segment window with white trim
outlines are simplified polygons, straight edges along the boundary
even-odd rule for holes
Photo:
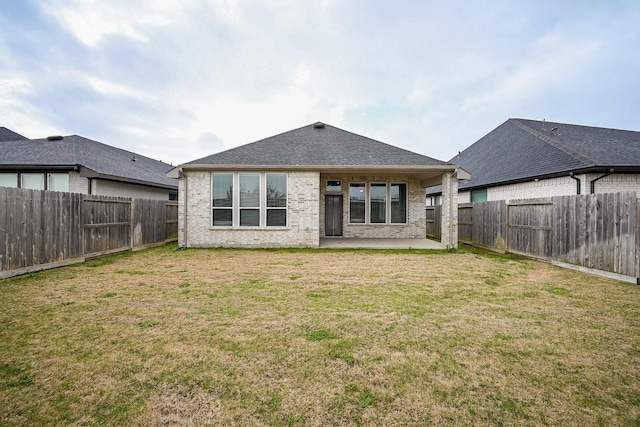
[[[212,176],[212,206],[213,210],[212,215],[212,226],[233,226],[233,173],[214,173]]]
[[[407,183],[383,183],[375,182],[369,183],[353,182],[349,184],[349,224],[407,224]]]
[[[239,224],[241,227],[252,226],[260,226],[260,174],[254,173],[245,174],[245,173],[238,174],[239,182],[239,191],[240,195],[239,212]]]
[[[45,175],[42,173],[21,173],[21,188],[28,189],[41,190],[45,190]]]
[[[349,222],[355,224],[366,223],[366,183],[349,183]]]
[[[287,173],[244,173],[212,173],[212,227],[287,227]]]
[[[391,223],[407,223],[407,183],[390,183],[390,215]]]
[[[266,176],[266,226],[286,226],[287,220],[287,174],[267,173]]]
[[[8,187],[17,188],[18,186],[18,174],[16,173],[0,173],[0,187]]]
[[[66,173],[48,173],[47,176],[47,189],[51,191],[68,192],[69,190],[69,175]]]

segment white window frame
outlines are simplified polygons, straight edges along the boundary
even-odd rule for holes
[[[233,182],[237,182],[237,203],[234,211],[234,215],[237,210],[237,226],[242,228],[259,227],[263,225],[263,210],[265,204],[263,200],[265,191],[264,190],[265,186],[263,182],[263,174],[256,172],[238,172]],[[247,206],[241,206],[241,193],[240,180],[241,176],[257,176],[258,180],[258,189],[259,193],[258,198],[257,205]],[[241,216],[243,211],[258,211],[258,225],[241,225],[240,222]]]
[[[348,188],[349,188],[347,196],[348,198],[348,224],[353,225],[364,225],[368,224],[368,206],[367,208],[369,198],[368,195],[368,186],[366,182],[360,181],[354,181],[350,182]],[[351,222],[351,189],[352,184],[364,184],[364,192],[365,196],[364,201],[364,222]]]
[[[46,182],[47,187],[46,187],[49,191],[68,192],[69,192],[70,181],[68,173],[48,173],[47,176],[47,184]],[[57,177],[65,177],[66,179],[66,188],[62,189],[52,189],[53,186],[51,181]]]
[[[235,181],[234,174],[231,172],[220,172],[218,173],[212,173],[210,177],[211,187],[211,194],[210,198],[211,202],[211,213],[210,222],[211,226],[216,228],[227,227],[232,227],[234,224],[234,213],[235,197],[237,192],[236,189],[237,187],[234,181]],[[231,175],[232,191],[232,198],[231,207],[217,207],[213,206],[214,188],[213,184],[213,180],[215,175]],[[231,225],[213,225],[213,212],[217,210],[223,211],[231,211],[232,220]]]
[[[210,178],[211,187],[210,202],[210,218],[209,223],[211,229],[227,229],[231,228],[238,229],[275,229],[289,227],[290,220],[289,207],[289,174],[285,172],[266,172],[244,171],[236,172],[212,172]],[[232,225],[213,225],[213,188],[213,178],[214,174],[232,174],[233,193],[232,200]],[[259,182],[260,194],[258,207],[240,207],[240,175],[252,175],[259,175]],[[286,194],[285,207],[267,207],[266,175],[279,175],[285,175]],[[244,209],[259,209],[259,225],[255,226],[240,226],[240,211]],[[285,226],[267,226],[267,209],[274,209],[285,210],[286,220]]]
[[[0,180],[0,185],[6,186],[2,184],[4,181],[8,181],[10,180],[6,178],[13,178],[13,183],[7,187],[12,188],[17,188],[19,187],[18,182],[19,184],[19,175],[20,174],[11,172],[3,173],[5,172],[1,173],[0,174],[4,179]]]
[[[264,208],[265,209],[261,209],[261,224],[264,224],[264,227],[268,228],[279,227],[287,227],[289,219],[288,210],[288,173],[272,172],[268,172],[263,174],[262,173],[261,203]],[[285,179],[285,207],[272,207],[268,206],[267,201],[267,177],[270,175],[284,175]],[[269,226],[267,222],[267,213],[271,210],[285,210],[285,226]]]
[[[389,182],[387,187],[388,195],[387,206],[388,204],[388,211],[387,215],[389,224],[394,225],[404,225],[408,224],[409,208],[409,185],[407,182],[403,182],[399,181],[399,182],[393,181],[395,182]],[[392,216],[392,204],[391,189],[393,185],[405,185],[405,222],[391,222]]]
[[[365,215],[366,219],[368,216],[368,223],[375,225],[382,224],[386,224],[390,222],[389,209],[390,206],[389,201],[390,187],[389,183],[376,181],[367,183],[367,198],[366,203],[367,211]],[[385,198],[384,202],[385,216],[384,221],[378,222],[372,222],[372,194],[373,188],[382,188],[384,185],[384,192]]]
[[[409,207],[409,183],[402,181],[387,181],[389,182],[375,181],[368,182],[362,181],[354,181],[349,183],[348,188],[349,188],[348,199],[349,206],[348,211],[348,224],[356,226],[363,225],[371,225],[375,226],[390,225],[408,225]],[[385,184],[385,192],[386,196],[385,205],[385,222],[371,222],[371,192],[372,184]],[[351,222],[351,203],[350,190],[352,184],[364,184],[365,202],[365,215],[364,222]],[[394,185],[404,185],[406,190],[405,199],[405,222],[391,222],[392,209],[391,192],[391,187]]]
[[[23,188],[39,190],[45,190],[46,188],[46,178],[45,173],[34,173],[28,172],[30,173],[20,173],[20,187]],[[39,188],[25,187],[25,177],[36,177],[34,176],[39,176],[41,184],[41,188]]]

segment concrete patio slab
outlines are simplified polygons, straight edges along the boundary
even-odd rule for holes
[[[357,248],[380,249],[438,249],[443,250],[447,248],[439,242],[427,239],[404,239],[370,238],[320,238],[320,248]]]

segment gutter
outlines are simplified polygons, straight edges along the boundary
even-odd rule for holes
[[[508,180],[481,184],[475,184],[472,186],[459,187],[459,191],[469,191],[477,189],[496,187],[505,185],[516,184],[527,182],[537,179],[541,180],[545,179],[549,179],[567,176],[567,170],[548,174],[545,175],[533,176]],[[603,172],[601,171],[605,170],[609,171],[604,176],[596,178],[594,182],[609,175],[614,172],[614,168],[610,168],[593,166],[591,167],[583,168],[574,170],[568,173],[574,175]],[[640,167],[636,166],[615,166],[615,173],[640,173]],[[441,191],[437,191],[430,193],[426,193],[430,196],[441,195]]]
[[[12,172],[15,171],[19,172],[25,170],[44,171],[42,172],[53,171],[79,171],[78,165],[29,165],[7,164],[0,164],[0,169],[3,171],[8,171]]]
[[[590,194],[595,194],[595,182],[610,175],[613,173],[614,173],[614,169],[612,167],[608,172],[590,181]]]
[[[178,188],[177,183],[173,185],[162,183],[149,181],[145,181],[138,179],[119,176],[110,175],[102,174],[91,169],[87,167],[81,167],[79,170],[80,176],[90,179],[99,179],[107,181],[123,183],[142,185],[157,188],[169,190],[173,190],[177,191]]]
[[[258,170],[262,171],[277,170],[300,171],[352,171],[356,172],[374,170],[384,171],[407,172],[441,171],[445,172],[449,171],[453,172],[462,171],[461,173],[467,172],[459,166],[450,164],[438,165],[265,165],[229,164],[184,164],[175,167],[165,174],[171,178],[177,178],[181,170],[202,171],[219,170],[224,171],[228,170],[232,171],[243,170]]]

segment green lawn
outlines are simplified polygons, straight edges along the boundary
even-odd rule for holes
[[[116,255],[73,266],[0,281],[0,425],[551,425],[640,425],[640,287],[550,266],[544,263],[464,248],[459,252],[335,250],[177,250],[171,245],[140,252]]]

